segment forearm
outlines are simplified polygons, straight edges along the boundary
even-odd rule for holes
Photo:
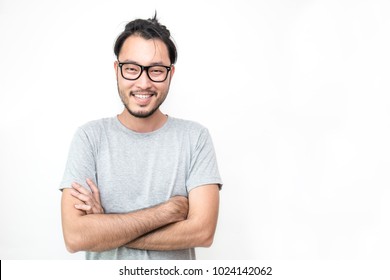
[[[73,224],[64,231],[65,241],[69,250],[73,252],[82,251],[104,251],[120,247],[132,240],[137,238],[149,232],[172,222],[168,215],[164,215],[157,207],[128,214],[101,214],[80,216]]]
[[[70,252],[85,251],[104,251],[120,247],[137,238],[165,225],[185,219],[187,215],[186,208],[182,211],[177,209],[183,209],[179,206],[184,200],[179,197],[173,198],[162,204],[149,208],[125,214],[98,214],[88,215],[84,212],[75,208],[75,205],[82,203],[76,198],[72,197],[69,189],[64,189],[62,199],[62,216],[63,230],[66,247]],[[186,198],[183,202],[187,204]]]
[[[219,190],[217,185],[208,185],[207,186],[199,187],[191,191],[189,195],[189,213],[187,219],[163,227],[146,234],[128,243],[126,246],[130,248],[152,250],[175,250],[198,247],[208,247],[212,244],[217,223],[219,203]]]
[[[212,245],[215,230],[215,226],[208,227],[206,226],[202,227],[201,225],[190,220],[183,221],[168,225],[153,231],[142,236],[128,243],[126,247],[137,249],[150,250],[177,250],[198,247],[208,247]]]

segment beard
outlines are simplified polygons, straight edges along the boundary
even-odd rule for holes
[[[117,83],[118,91],[119,95],[124,106],[130,115],[131,115],[137,118],[142,118],[144,119],[149,117],[153,115],[160,107],[163,102],[164,102],[167,95],[166,93],[160,100],[157,100],[157,102],[155,106],[148,110],[141,108],[143,107],[136,109],[138,110],[132,110],[129,106],[128,102],[125,101],[127,101],[137,92],[133,91],[130,91],[127,95],[125,91],[120,89],[118,84]],[[141,92],[146,92],[154,95],[154,99],[157,94],[155,91],[143,91]]]
[[[162,103],[162,102],[157,103],[157,105],[150,110],[149,111],[145,110],[141,110],[137,111],[131,110],[126,102],[125,103],[123,99],[121,96],[122,102],[123,104],[128,112],[128,113],[137,118],[147,118],[151,116],[158,110]]]

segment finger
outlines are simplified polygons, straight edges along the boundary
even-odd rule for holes
[[[86,181],[87,181],[87,183],[91,189],[93,193],[98,192],[99,192],[99,191],[96,185],[92,180],[88,178]]]
[[[92,193],[94,197],[97,201],[100,201],[100,195],[99,190],[95,183],[90,179],[88,177],[87,182],[87,183],[91,189]]]
[[[92,198],[91,200],[90,196],[82,194],[83,193],[80,193],[76,190],[72,189],[70,192],[72,196],[78,199],[83,202],[88,204],[92,204]]]
[[[72,187],[78,191],[79,192],[85,195],[89,195],[91,193],[88,190],[79,184],[75,182],[73,184],[72,182]]]
[[[89,205],[83,204],[77,204],[73,206],[76,207],[74,208],[85,211],[89,211],[93,208]]]

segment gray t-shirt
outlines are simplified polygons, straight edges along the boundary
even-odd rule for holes
[[[137,133],[124,127],[116,117],[89,122],[78,129],[72,141],[64,175],[59,189],[70,188],[73,182],[77,182],[87,188],[86,178],[90,178],[96,182],[100,191],[102,205],[106,213],[126,213],[145,208],[167,201],[171,197],[177,195],[187,196],[192,189],[205,184],[222,184],[218,169],[214,148],[208,130],[199,124],[189,121],[169,117],[163,127],[150,133]],[[193,248],[183,250],[163,251],[138,250],[121,247],[110,251],[100,252],[86,252],[86,259],[195,259],[195,252]]]

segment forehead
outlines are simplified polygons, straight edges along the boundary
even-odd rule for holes
[[[124,62],[129,61],[138,63],[146,66],[151,64],[155,64],[157,63],[169,65],[170,63],[169,55],[167,47],[163,41],[159,39],[145,39],[139,36],[134,35],[127,38],[123,44],[121,50],[119,54],[119,61]]]

